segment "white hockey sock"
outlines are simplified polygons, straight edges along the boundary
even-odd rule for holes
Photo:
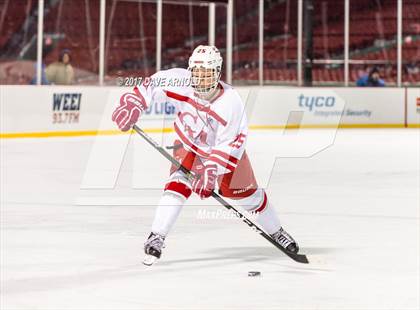
[[[261,226],[268,234],[272,234],[278,231],[281,227],[281,225],[279,219],[273,206],[268,201],[265,209],[261,212],[259,214],[257,218],[257,221]]]
[[[154,220],[152,226],[152,232],[165,236],[167,235],[175,222],[186,200],[185,198],[168,192],[164,192],[161,198],[158,206],[156,210]]]
[[[275,209],[270,203],[266,197],[263,189],[258,189],[255,193],[248,197],[239,200],[239,204],[246,210],[250,212],[254,212],[262,208],[261,212],[259,212],[256,220],[261,227],[269,234],[272,234],[278,231],[281,227],[281,225]]]

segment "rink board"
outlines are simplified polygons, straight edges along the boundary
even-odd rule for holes
[[[251,129],[317,128],[359,128],[420,127],[420,89],[390,88],[374,89],[368,88],[283,88],[274,87],[236,87],[246,105],[246,112]],[[120,134],[111,120],[112,113],[122,94],[131,89],[122,87],[36,86],[0,86],[1,138],[23,137],[74,136],[105,134]],[[176,111],[174,106],[162,96],[142,117],[142,127],[151,132],[171,130]]]
[[[419,127],[420,121],[420,88],[410,88],[412,89],[407,89],[406,102],[406,121],[407,127]]]

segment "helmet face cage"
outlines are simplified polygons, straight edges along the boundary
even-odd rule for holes
[[[206,68],[202,66],[198,67],[198,66],[188,68],[191,73],[192,86],[196,92],[198,94],[205,97],[211,94],[217,87],[220,78],[221,72],[220,67],[214,68]]]

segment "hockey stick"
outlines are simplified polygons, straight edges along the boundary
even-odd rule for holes
[[[276,242],[265,232],[255,224],[243,214],[234,207],[224,200],[220,195],[213,191],[212,196],[226,208],[233,211],[239,218],[256,232],[258,233],[268,241],[292,259],[297,262],[302,263],[309,263],[306,255],[293,253],[288,251],[283,248]],[[186,174],[188,178],[193,178],[194,174],[188,169],[182,165],[170,154],[162,147],[159,145],[140,128],[134,124],[133,129],[141,136],[152,146],[167,159],[173,164]]]

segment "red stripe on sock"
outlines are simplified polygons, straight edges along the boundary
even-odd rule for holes
[[[177,182],[171,182],[167,184],[166,185],[164,190],[167,191],[167,190],[181,194],[181,195],[187,199],[188,199],[192,192],[190,188],[188,188],[185,184]]]
[[[264,197],[263,202],[259,208],[254,211],[255,212],[260,212],[264,211],[267,205],[267,197],[265,191],[264,193]]]

